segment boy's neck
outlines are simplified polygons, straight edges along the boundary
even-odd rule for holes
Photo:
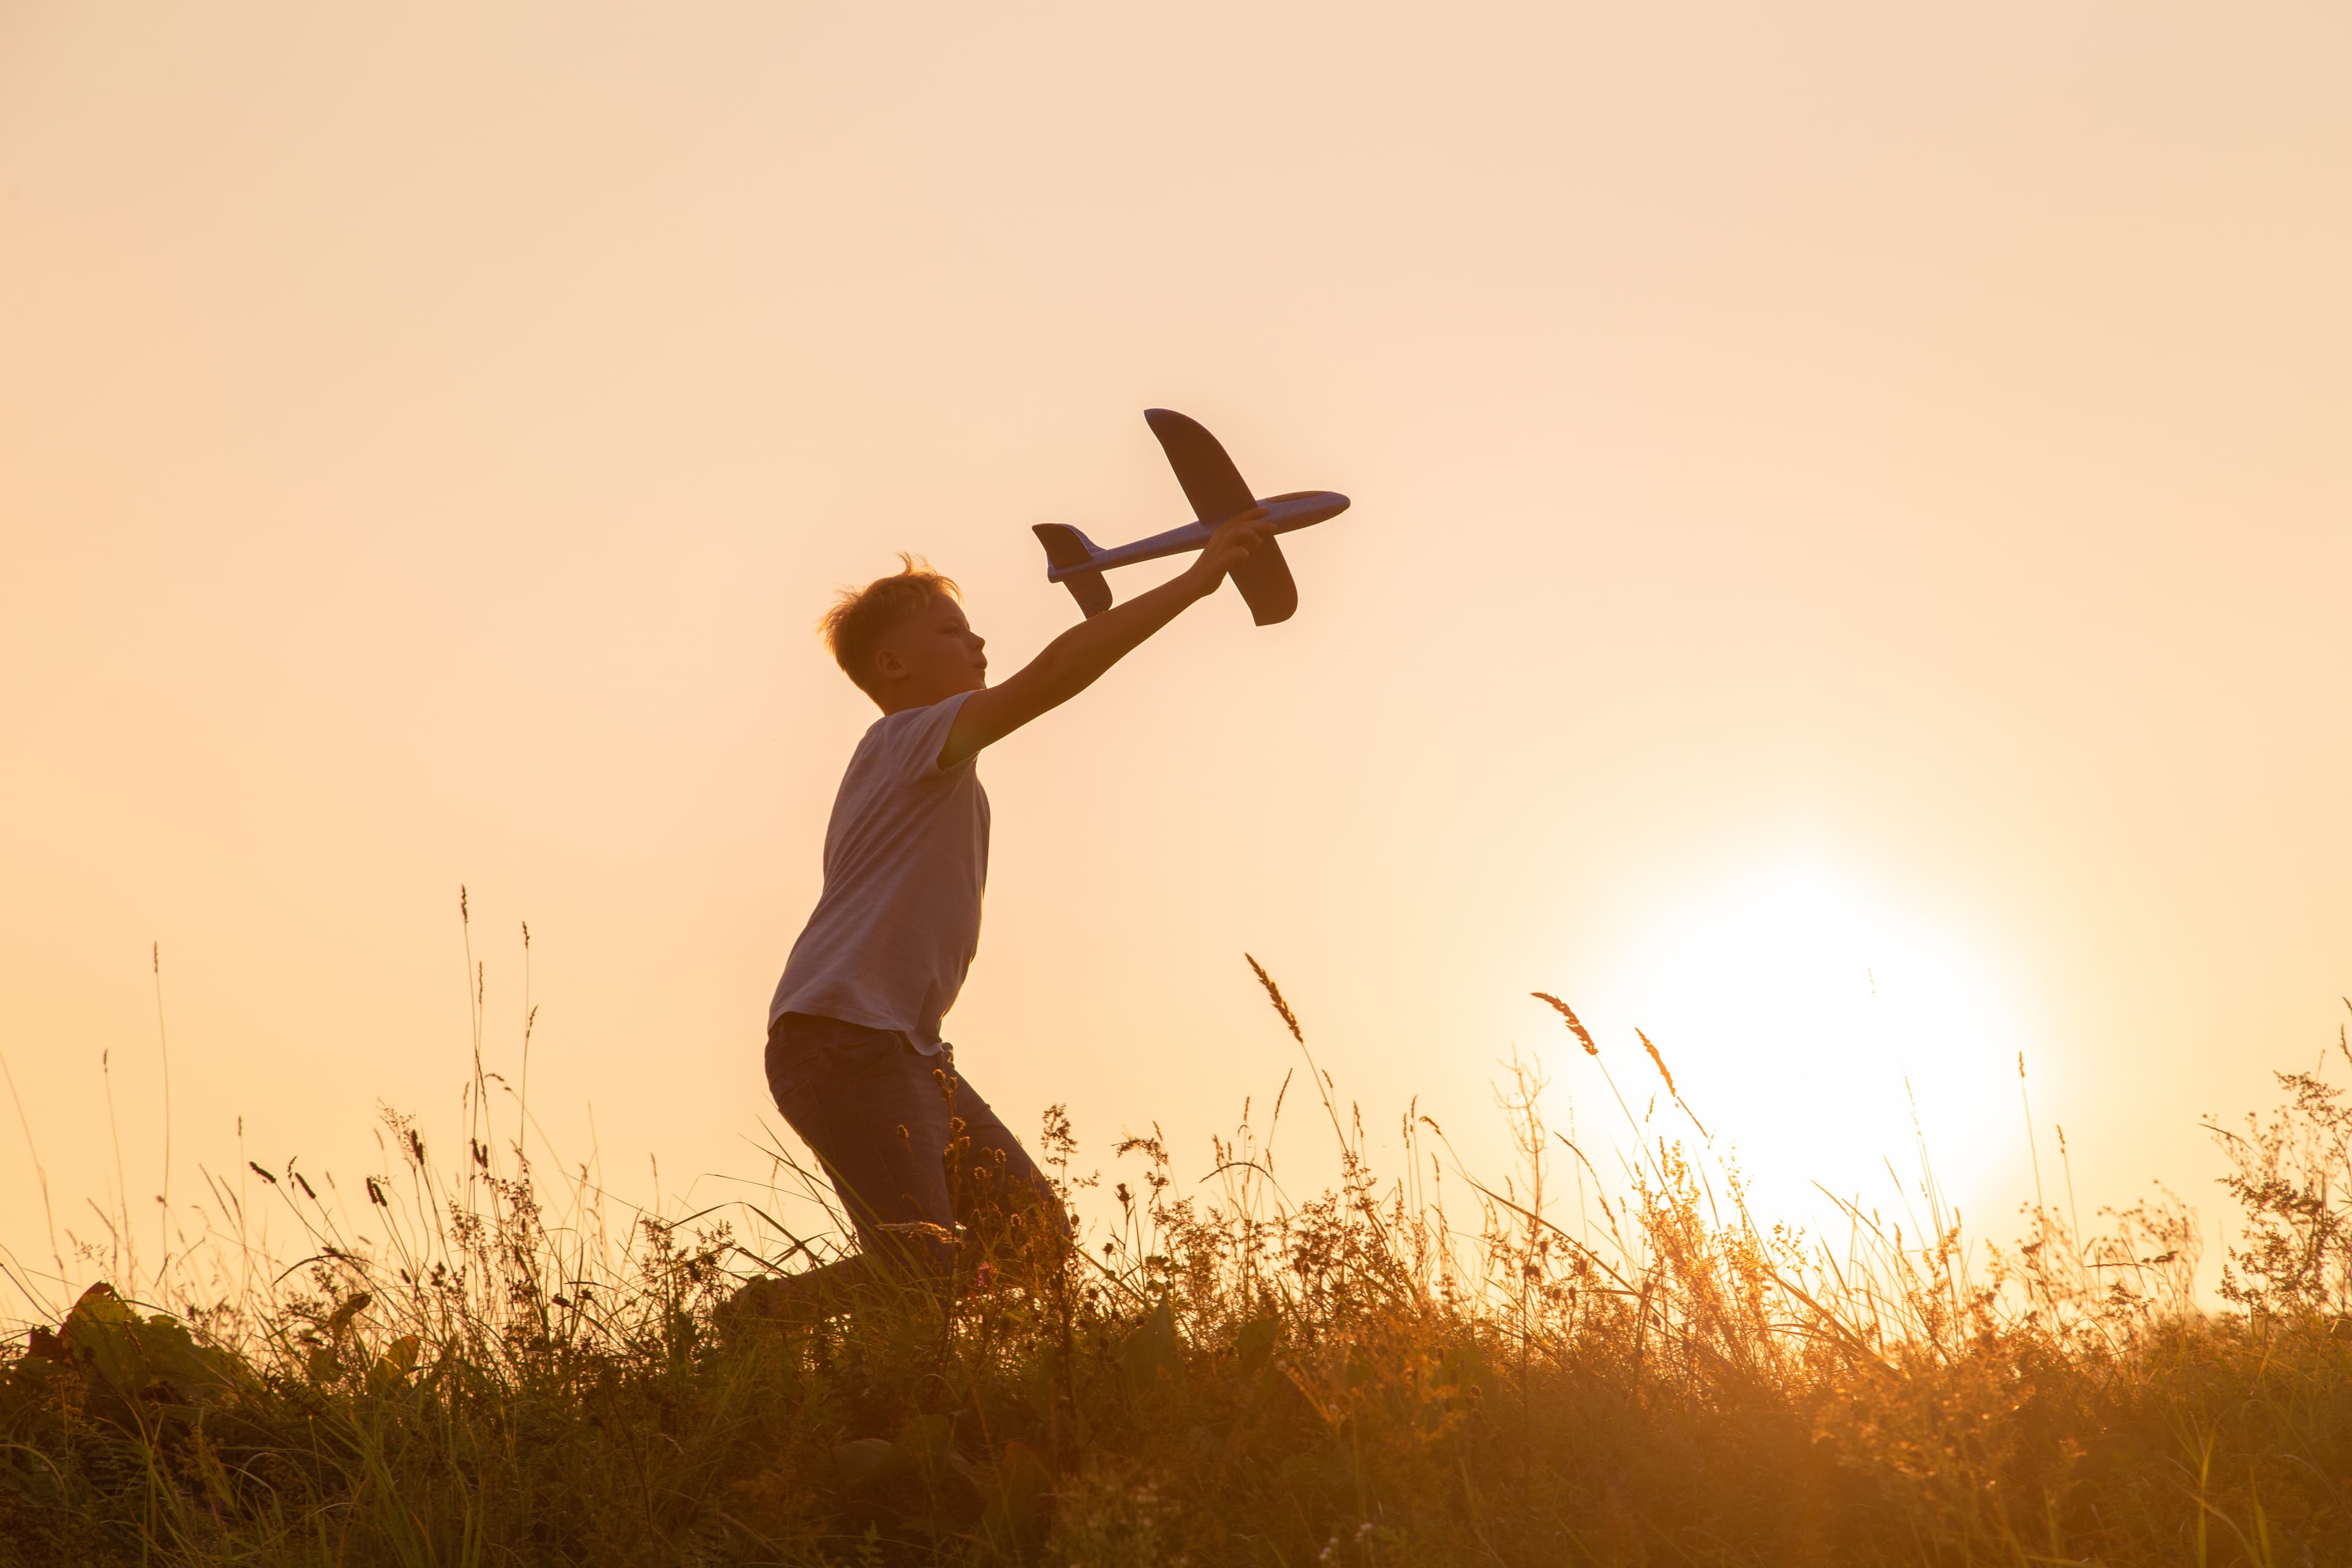
[[[931,706],[945,700],[966,689],[929,693],[908,690],[891,690],[877,696],[876,700],[885,718],[905,710]]]

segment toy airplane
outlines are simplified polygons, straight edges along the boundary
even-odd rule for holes
[[[1145,410],[1145,417],[1160,442],[1197,519],[1173,530],[1108,550],[1097,547],[1074,527],[1054,522],[1034,526],[1048,558],[1048,581],[1066,584],[1087,618],[1108,610],[1114,600],[1102,574],[1108,569],[1203,548],[1218,524],[1254,507],[1264,506],[1269,514],[1260,527],[1268,539],[1230,578],[1260,626],[1282,622],[1294,613],[1298,600],[1294,579],[1272,535],[1304,528],[1335,516],[1350,505],[1347,496],[1328,491],[1294,492],[1255,499],[1215,437],[1182,414],[1158,408]]]

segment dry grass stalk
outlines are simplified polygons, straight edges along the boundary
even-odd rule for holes
[[[2319,1562],[2352,1533],[2352,1505],[2332,1478],[2352,1474],[2352,1111],[2317,1074],[2285,1074],[2282,1110],[2221,1137],[2251,1220],[2231,1252],[2225,1312],[2195,1304],[2195,1218],[2169,1196],[2116,1214],[2103,1237],[2038,1208],[2019,1247],[1970,1247],[1952,1224],[1914,1237],[1856,1209],[1839,1247],[1752,1218],[1735,1167],[1659,1138],[1626,1164],[1606,1236],[1579,1238],[1548,1212],[1540,1077],[1523,1068],[1503,1096],[1522,1165],[1493,1184],[1454,1166],[1479,1221],[1458,1226],[1422,1184],[1442,1173],[1417,1112],[1400,1122],[1412,1179],[1380,1182],[1319,1072],[1343,1161],[1340,1190],[1292,1202],[1246,1115],[1199,1187],[1156,1128],[1118,1145],[1127,1169],[1074,1253],[1028,1218],[967,1231],[952,1295],[845,1273],[837,1295],[764,1314],[740,1287],[839,1256],[838,1215],[793,1235],[776,1195],[698,1214],[635,1212],[587,1174],[548,1190],[498,1152],[485,1100],[452,1173],[432,1167],[416,1125],[386,1113],[386,1169],[368,1173],[354,1215],[288,1161],[247,1192],[214,1180],[215,1229],[172,1252],[168,1276],[93,1286],[0,1364],[0,1563],[2165,1563]],[[1057,1107],[1039,1150],[1072,1212],[1093,1192]],[[777,1150],[785,1195],[820,1202],[824,1185]],[[1269,974],[1251,967],[1303,1049],[1304,1034]],[[246,1200],[298,1231],[277,1249]]]

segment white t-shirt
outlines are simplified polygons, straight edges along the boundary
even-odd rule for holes
[[[830,818],[824,847],[823,893],[790,957],[771,1005],[769,1022],[790,1011],[904,1033],[927,1054],[940,1050],[941,1018],[953,1004],[976,951],[988,858],[991,808],[977,775],[976,755],[943,770],[937,758],[968,692],[935,704],[886,715],[868,728],[849,763]]]

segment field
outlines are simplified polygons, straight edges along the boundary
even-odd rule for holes
[[[215,1182],[218,1230],[144,1272],[119,1252],[60,1321],[26,1327],[0,1359],[0,1563],[345,1564],[983,1563],[1384,1565],[1475,1563],[2342,1563],[2352,1557],[2352,1110],[2320,1075],[2281,1074],[2284,1105],[2216,1133],[2242,1220],[2215,1303],[2193,1299],[2196,1227],[2178,1204],[2138,1207],[2080,1230],[2055,1207],[2028,1215],[2021,1242],[1963,1237],[1925,1186],[1916,1231],[1861,1213],[1834,1248],[1750,1216],[1736,1173],[1629,1111],[1619,1151],[1579,1150],[1546,1125],[1535,1077],[1507,1087],[1519,1168],[1490,1184],[1455,1163],[1433,1121],[1404,1118],[1405,1169],[1371,1170],[1361,1130],[1268,977],[1266,994],[1303,1055],[1281,1114],[1328,1123],[1342,1179],[1319,1198],[1286,1197],[1256,1132],[1215,1148],[1216,1181],[1179,1184],[1157,1139],[1128,1139],[1113,1152],[1132,1176],[1089,1199],[1108,1218],[1068,1249],[1034,1223],[971,1230],[952,1296],[872,1282],[790,1304],[746,1283],[807,1268],[827,1247],[785,1235],[757,1204],[725,1214],[629,1216],[583,1179],[546,1181],[493,1132],[492,1095],[454,1160],[387,1112],[392,1162],[354,1194],[256,1165],[247,1189],[303,1226],[310,1257],[259,1257],[235,1189]],[[1622,1165],[1621,1199],[1571,1230],[1561,1217],[1561,1184],[1592,1158]],[[1037,1148],[1070,1194],[1087,1183],[1072,1128],[1051,1113]],[[1674,1091],[1655,1050],[1627,1071]],[[1552,1002],[1579,1046],[1595,1049],[1568,1005]]]

